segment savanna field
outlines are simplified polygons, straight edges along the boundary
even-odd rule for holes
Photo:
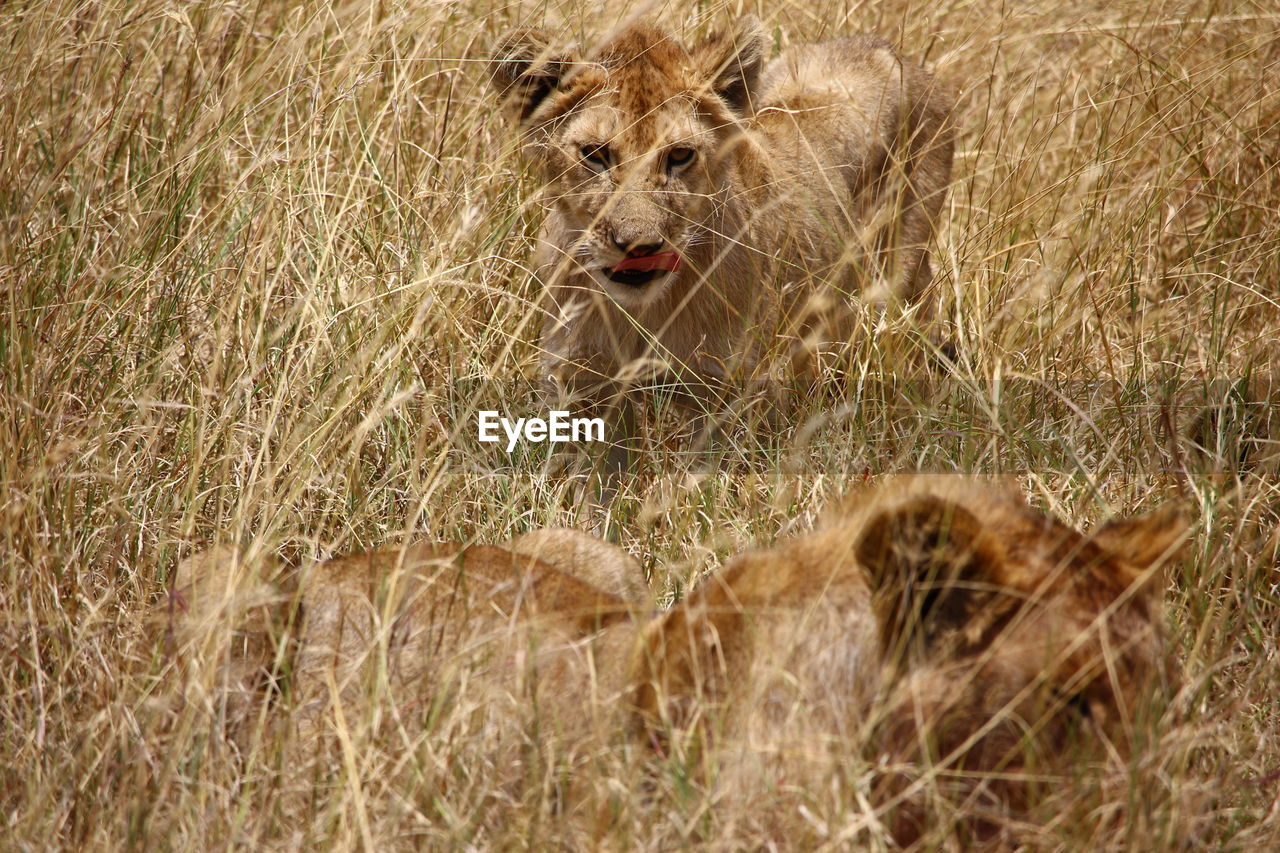
[[[735,552],[811,528],[827,501],[888,474],[924,471],[1010,476],[1034,505],[1082,526],[1180,501],[1197,525],[1183,556],[1166,570],[1162,611],[1176,658],[1177,691],[1137,719],[1133,758],[1067,784],[1047,783],[1042,803],[1006,837],[1029,850],[1280,849],[1280,223],[1280,14],[1269,2],[798,2],[727,5],[439,2],[75,2],[0,4],[0,849],[284,848],[893,849],[855,760],[832,786],[787,792],[778,815],[669,761],[659,767],[626,741],[572,770],[603,781],[576,815],[558,798],[555,761],[530,761],[521,784],[499,784],[495,735],[465,684],[419,710],[430,723],[408,731],[378,702],[337,721],[333,756],[298,757],[279,730],[287,689],[243,738],[225,734],[217,670],[173,642],[168,588],[179,560],[215,542],[295,563],[417,539],[495,542],[534,528],[561,524],[609,535],[642,563],[655,596],[670,602]],[[584,40],[641,11],[692,39],[749,11],[763,20],[774,49],[863,30],[881,34],[958,91],[956,162],[932,258],[936,277],[925,308],[865,317],[851,366],[816,394],[796,394],[783,425],[729,427],[711,452],[694,449],[659,399],[641,421],[642,446],[612,503],[601,503],[545,443],[506,451],[477,440],[477,411],[535,414],[539,287],[528,271],[542,204],[489,84],[488,52],[503,30],[525,24],[567,29]],[[923,848],[960,846],[944,822]],[[954,363],[938,369],[937,340],[954,345]]]

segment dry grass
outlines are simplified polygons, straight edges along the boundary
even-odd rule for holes
[[[440,713],[416,741],[392,736],[377,719],[348,719],[345,760],[296,771],[270,736],[239,745],[219,735],[217,691],[174,714],[156,695],[175,674],[162,627],[149,618],[179,557],[219,537],[294,556],[331,555],[412,536],[490,541],[549,523],[599,525],[539,445],[509,455],[474,440],[476,408],[532,412],[536,292],[525,269],[538,216],[534,185],[516,159],[477,62],[497,32],[518,21],[612,21],[615,7],[569,2],[520,8],[482,2],[18,2],[0,5],[0,436],[0,756],[0,838],[13,847],[391,846],[508,847],[583,843],[534,768],[524,786],[496,787],[485,735],[465,702]],[[1265,423],[1280,327],[1280,18],[1266,2],[782,2],[755,8],[780,44],[867,29],[887,35],[962,89],[957,173],[938,250],[938,310],[959,345],[956,376],[928,387],[893,378],[919,340],[908,319],[886,321],[859,356],[856,381],[798,413],[796,431],[760,444],[739,433],[714,467],[656,435],[617,503],[621,543],[652,570],[655,589],[671,591],[744,545],[806,527],[824,500],[866,476],[913,469],[1017,472],[1037,502],[1075,520],[1142,510],[1179,495],[1195,503],[1203,522],[1189,557],[1168,581],[1167,608],[1187,688],[1146,730],[1147,744],[1126,778],[1087,779],[1057,795],[1019,836],[1038,847],[1271,849],[1280,844],[1280,600],[1276,427]],[[689,782],[676,767],[645,794],[632,756],[623,751],[591,758],[592,771],[615,781],[595,823],[606,847],[755,846],[767,840],[749,804]],[[783,797],[810,833],[805,843],[881,845],[850,767],[847,787]],[[689,34],[726,19],[739,6],[657,11]]]

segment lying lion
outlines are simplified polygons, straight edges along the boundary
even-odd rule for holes
[[[1090,756],[1129,754],[1133,718],[1148,696],[1170,677],[1159,603],[1162,567],[1186,536],[1187,526],[1173,512],[1104,523],[1085,536],[1000,489],[955,478],[916,478],[891,483],[850,497],[817,532],[733,558],[675,607],[653,614],[636,562],[615,547],[571,530],[541,531],[499,546],[414,546],[331,560],[298,571],[292,593],[241,581],[240,563],[231,552],[209,552],[180,566],[175,593],[181,600],[178,637],[185,655],[221,644],[232,688],[247,697],[238,708],[260,714],[272,679],[287,671],[298,728],[320,736],[373,706],[408,731],[424,725],[465,690],[495,722],[516,720],[562,758],[625,749],[707,770],[707,782],[742,793],[824,789],[857,761],[878,769],[868,796],[877,818],[900,843],[909,843],[929,827],[940,802],[967,815],[968,832],[983,835],[1004,815],[1023,813],[1041,786]],[[231,638],[222,627],[228,617],[244,627]]]
[[[645,25],[628,26],[587,51],[558,46],[547,32],[521,29],[501,41],[493,80],[544,182],[547,211],[536,259],[537,277],[548,286],[548,316],[542,334],[545,388],[549,393],[630,386],[662,374],[698,392],[751,372],[760,352],[782,337],[801,363],[822,342],[849,340],[848,307],[852,301],[911,301],[931,280],[928,247],[950,178],[954,139],[947,120],[953,98],[931,76],[876,37],[857,36],[793,48],[766,65],[767,39],[755,18],[745,18],[733,29],[688,48],[667,32]]]

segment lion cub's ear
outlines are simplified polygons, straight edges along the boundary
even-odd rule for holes
[[[991,619],[1011,605],[1015,599],[1005,594],[1000,544],[972,513],[957,504],[932,496],[921,496],[874,515],[866,525],[856,545],[856,558],[868,573],[873,591],[873,605],[880,628],[882,647],[888,660],[948,644],[954,651],[978,643]]]
[[[1132,571],[1127,576],[1119,579],[1122,587],[1132,583],[1154,566],[1175,559],[1186,544],[1192,527],[1181,506],[1171,505],[1141,516],[1107,521],[1093,530],[1089,538],[1106,552],[1120,559],[1124,566],[1114,564],[1119,571],[1126,566]]]
[[[754,92],[767,52],[767,39],[758,20],[752,15],[741,17],[732,29],[714,34],[694,50],[694,55],[704,73],[709,77],[710,88],[732,108],[740,113],[751,112]]]
[[[503,108],[517,125],[524,125],[550,93],[556,89],[573,63],[578,59],[576,51],[557,43],[550,33],[538,28],[521,28],[510,32],[500,39],[492,54],[492,83],[500,98]]]

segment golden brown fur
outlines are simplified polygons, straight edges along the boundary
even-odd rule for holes
[[[260,671],[283,649],[292,656],[293,689],[299,720],[307,730],[371,704],[407,726],[464,674],[487,713],[523,720],[535,709],[555,750],[598,754],[622,746],[618,735],[692,766],[717,768],[704,782],[768,804],[779,789],[825,785],[850,766],[878,767],[870,794],[881,818],[900,842],[910,842],[929,826],[941,802],[968,814],[1021,812],[1034,798],[1037,779],[1054,778],[1084,756],[1127,755],[1133,716],[1169,675],[1159,604],[1160,569],[1185,537],[1186,525],[1169,512],[1101,525],[1087,536],[1028,507],[1017,494],[956,478],[914,478],[867,490],[846,501],[817,532],[733,558],[674,608],[659,615],[573,576],[589,561],[597,583],[621,591],[639,566],[612,546],[571,531],[543,531],[523,539],[542,559],[499,546],[415,546],[332,560],[298,575],[296,649],[264,642],[238,646]],[[228,589],[216,558],[187,563],[189,589]],[[978,816],[967,824],[979,836],[996,823]],[[285,629],[250,620],[253,632],[281,634]],[[236,594],[254,610],[265,596]]]
[[[939,797],[956,805],[1019,810],[1030,796],[1031,778],[1060,773],[1077,757],[1098,752],[1066,747],[1074,739],[1099,739],[1124,756],[1133,714],[1166,678],[1166,652],[1159,605],[1160,576],[1154,572],[1185,538],[1186,525],[1170,512],[1102,525],[1088,537],[1030,508],[1015,494],[952,478],[915,478],[857,495],[816,533],[735,558],[671,613],[649,625],[635,664],[634,701],[644,725],[672,740],[677,750],[696,745],[716,751],[723,785],[740,782],[745,790],[828,778],[854,755],[887,767],[875,792],[897,840],[908,843],[929,823],[925,803]]]
[[[615,546],[573,530],[547,529],[520,536],[505,546],[421,544],[332,559],[290,571],[244,565],[233,549],[219,548],[191,557],[178,568],[174,597],[182,603],[177,635],[183,653],[218,661],[235,701],[229,710],[237,727],[254,707],[242,697],[267,685],[278,662],[290,670],[298,724],[310,733],[330,708],[359,707],[368,692],[383,689],[402,703],[392,713],[421,711],[424,685],[447,683],[448,677],[480,661],[480,671],[495,688],[519,692],[532,687],[523,677],[537,665],[552,675],[548,701],[554,703],[581,668],[564,671],[565,660],[591,651],[577,647],[607,626],[628,620],[635,604],[610,591],[631,592],[644,586],[638,563]],[[525,667],[514,666],[536,637],[538,650]],[[589,684],[568,693],[578,702]],[[617,668],[605,674],[620,682]],[[227,639],[226,625],[238,626]]]
[[[553,389],[628,385],[665,373],[694,388],[749,371],[760,350],[781,335],[798,356],[820,341],[848,339],[842,319],[851,300],[912,300],[931,279],[927,249],[950,177],[953,142],[948,120],[952,97],[927,74],[874,36],[857,36],[791,49],[766,66],[767,41],[756,20],[747,18],[730,31],[688,48],[667,32],[645,25],[628,26],[591,49],[560,48],[541,30],[520,30],[504,39],[498,51],[495,80],[546,185],[548,208],[536,261],[537,276],[548,285],[548,316],[542,333],[546,384]],[[639,284],[611,281],[610,270],[636,246],[642,255],[668,249],[680,255],[684,267]]]

